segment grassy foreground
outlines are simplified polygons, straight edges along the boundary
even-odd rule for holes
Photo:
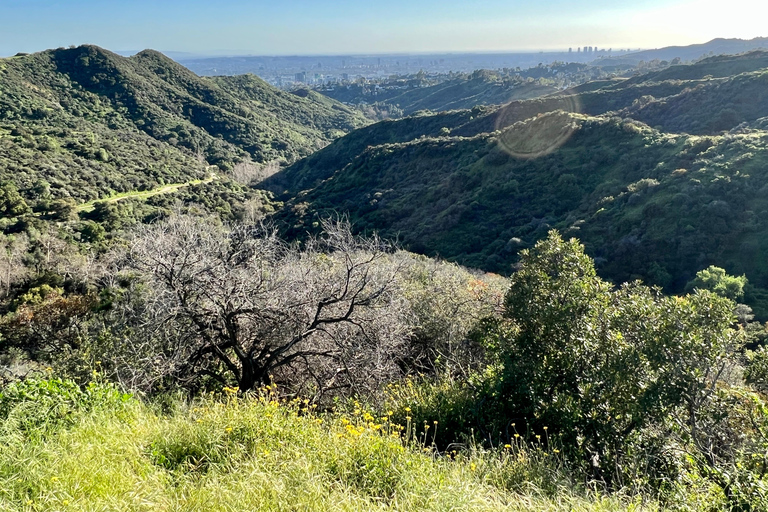
[[[255,397],[237,398],[232,392],[173,407],[174,411],[165,413],[107,387],[93,385],[82,392],[57,380],[48,380],[0,396],[0,510],[228,510],[473,510],[568,511],[656,510],[654,506],[575,492],[567,485],[544,492],[532,482],[557,466],[545,452],[508,446],[497,452],[469,451],[441,456],[424,447],[424,436],[401,434],[409,429],[357,409],[356,415],[316,414],[301,401],[281,402],[271,389]]]

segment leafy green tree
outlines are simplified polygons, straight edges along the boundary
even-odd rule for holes
[[[498,396],[502,397],[509,422],[536,435],[558,438],[570,457],[581,462],[594,477],[612,485],[621,485],[630,447],[643,428],[651,424],[662,424],[673,411],[680,410],[686,430],[695,429],[698,411],[703,408],[720,378],[735,341],[735,331],[731,330],[733,303],[706,290],[684,297],[665,297],[657,290],[635,282],[615,289],[596,275],[594,265],[576,239],[565,241],[553,230],[531,250],[522,251],[520,270],[511,277],[511,286],[506,298],[506,316],[511,325],[501,339],[491,340],[500,354],[503,368],[497,389]]]
[[[52,198],[50,187],[51,187],[50,183],[42,179],[38,179],[31,188],[30,192],[39,200]]]
[[[72,198],[62,198],[51,201],[50,205],[49,214],[53,220],[62,221],[67,221],[77,219],[77,205]]]
[[[100,242],[104,240],[106,235],[106,230],[99,224],[90,220],[86,220],[77,227],[78,232],[81,234],[81,239],[87,242]]]
[[[28,213],[30,209],[24,199],[19,193],[16,185],[10,182],[0,184],[0,217],[14,217]]]
[[[768,351],[763,345],[754,351],[746,351],[746,357],[747,363],[745,367],[744,377],[746,382],[762,392],[768,391]]]
[[[719,267],[713,265],[698,272],[695,278],[686,285],[686,290],[689,291],[696,289],[711,291],[716,294],[735,301],[743,297],[744,293],[744,288],[747,283],[747,278],[743,275],[738,277],[728,275],[725,270]]]

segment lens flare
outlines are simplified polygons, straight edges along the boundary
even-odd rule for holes
[[[509,103],[497,113],[495,125],[497,131],[502,131],[498,139],[500,147],[510,155],[518,158],[527,159],[537,158],[551,153],[567,142],[579,126],[577,114],[581,112],[581,104],[578,95],[569,95]]]

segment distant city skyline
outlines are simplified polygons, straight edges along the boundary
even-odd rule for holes
[[[114,51],[136,51],[146,48],[203,55],[320,55],[398,53],[548,51],[589,46],[604,48],[653,48],[700,43],[719,37],[748,39],[768,35],[764,22],[764,0],[732,0],[726,4],[712,0],[638,0],[617,6],[616,0],[594,0],[587,2],[544,0],[536,3],[517,0],[477,0],[470,3],[457,0],[395,0],[365,3],[354,0],[283,0],[280,4],[259,0],[240,0],[216,3],[200,0],[135,0],[127,3],[113,0],[1,0],[0,15],[4,27],[0,35],[0,56],[86,43],[95,44]]]

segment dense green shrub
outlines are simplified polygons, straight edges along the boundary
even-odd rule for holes
[[[696,289],[707,290],[734,301],[741,299],[744,295],[744,288],[747,284],[747,280],[745,276],[736,277],[727,275],[724,269],[712,265],[706,269],[702,270],[697,273],[696,278],[689,282],[686,286],[687,291]]]
[[[735,331],[731,330],[733,302],[703,291],[686,297],[663,297],[658,291],[636,284],[625,285],[616,290],[596,276],[593,264],[576,240],[564,241],[554,232],[532,250],[523,252],[520,270],[512,276],[506,300],[506,317],[516,326],[507,339],[493,341],[498,345],[504,368],[499,381],[499,393],[507,408],[510,420],[526,425],[529,431],[539,433],[546,428],[565,445],[574,458],[584,461],[598,477],[610,482],[621,468],[629,440],[646,426],[660,422],[676,407],[686,407],[693,416],[701,406],[700,397],[716,386],[716,376],[737,344]]]

